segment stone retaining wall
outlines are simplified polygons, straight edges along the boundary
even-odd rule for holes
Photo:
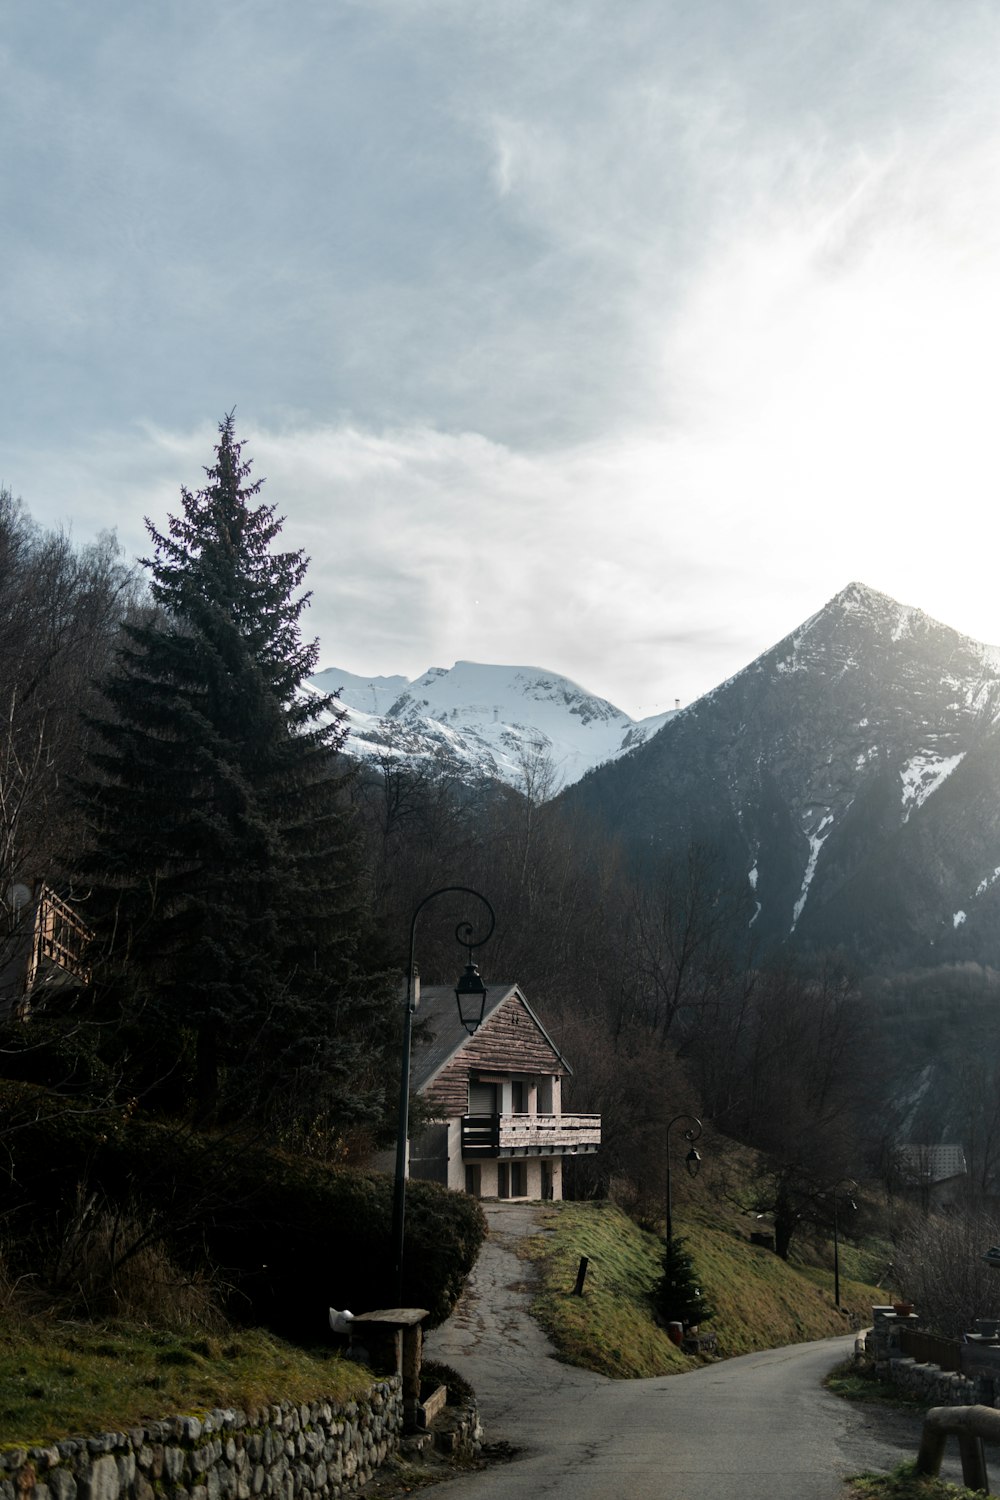
[[[182,1416],[121,1432],[65,1440],[52,1445],[0,1452],[0,1500],[256,1500],[336,1500],[362,1486],[399,1443],[403,1424],[401,1380],[391,1376],[373,1385],[365,1398],[341,1405],[330,1402],[268,1406],[255,1411],[215,1410],[201,1418]]]
[[[979,1383],[956,1372],[947,1371],[932,1363],[920,1363],[909,1357],[902,1357],[891,1360],[889,1367],[889,1380],[906,1392],[918,1395],[928,1406],[939,1405],[962,1405],[981,1404],[979,1397]]]

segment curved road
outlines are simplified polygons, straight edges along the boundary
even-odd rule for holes
[[[427,1338],[427,1354],[453,1365],[475,1386],[488,1442],[507,1441],[519,1451],[513,1463],[447,1482],[441,1489],[447,1500],[501,1500],[543,1495],[548,1500],[727,1500],[841,1500],[844,1478],[865,1469],[887,1471],[916,1453],[922,1416],[878,1411],[845,1403],[822,1389],[822,1376],[853,1349],[853,1336],[773,1350],[708,1365],[684,1374],[637,1381],[615,1381],[558,1363],[549,1343],[528,1312],[530,1267],[510,1248],[517,1236],[537,1232],[534,1209],[526,1204],[485,1205],[492,1232],[453,1318]]]

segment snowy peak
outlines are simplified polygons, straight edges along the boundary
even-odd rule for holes
[[[519,787],[543,765],[550,770],[551,792],[573,783],[597,764],[616,758],[646,740],[673,716],[673,711],[638,722],[608,702],[559,674],[532,667],[491,665],[459,660],[451,669],[433,667],[412,682],[404,677],[364,677],[329,667],[310,679],[319,691],[340,691],[340,700],[347,710],[349,733],[347,752],[359,758],[427,761],[464,779],[497,779]]]
[[[347,707],[359,710],[367,714],[379,715],[388,711],[399,696],[409,685],[408,679],[403,676],[384,676],[364,677],[336,669],[327,669],[310,678],[311,684],[321,691],[339,693],[340,700]]]

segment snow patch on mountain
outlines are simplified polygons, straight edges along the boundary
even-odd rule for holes
[[[922,805],[963,760],[966,751],[950,756],[943,756],[928,752],[921,752],[910,758],[900,770],[902,785],[902,802],[904,809],[903,822],[908,821],[911,813]]]
[[[646,741],[676,715],[677,709],[639,721],[559,674],[532,667],[490,665],[459,661],[450,669],[434,667],[413,681],[401,676],[367,677],[328,667],[309,680],[315,691],[338,692],[349,732],[346,753],[363,760],[426,763],[468,780],[497,779],[545,797],[576,781],[595,766],[620,757]]]
[[[809,853],[799,896],[793,909],[793,917],[790,932],[794,932],[796,926],[805,906],[821,850],[832,829],[834,819],[832,814],[826,813],[821,819],[815,831],[808,835]]]

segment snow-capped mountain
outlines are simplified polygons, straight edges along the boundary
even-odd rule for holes
[[[547,795],[575,782],[591,768],[620,756],[646,740],[674,716],[676,709],[638,722],[563,676],[531,667],[488,665],[459,661],[451,669],[433,668],[412,683],[402,676],[365,678],[336,668],[326,668],[310,680],[319,691],[339,691],[350,731],[346,749],[354,757],[371,760],[388,755],[413,762],[427,760],[466,779],[496,779],[518,787],[552,769],[551,785],[544,789]]]
[[[981,644],[862,584],[852,583],[800,627],[733,677],[676,715],[661,733],[622,759],[594,771],[567,795],[601,815],[638,854],[668,860],[694,843],[714,849],[746,892],[748,919],[765,944],[784,940],[844,948],[869,961],[1000,960],[1000,649]]]

